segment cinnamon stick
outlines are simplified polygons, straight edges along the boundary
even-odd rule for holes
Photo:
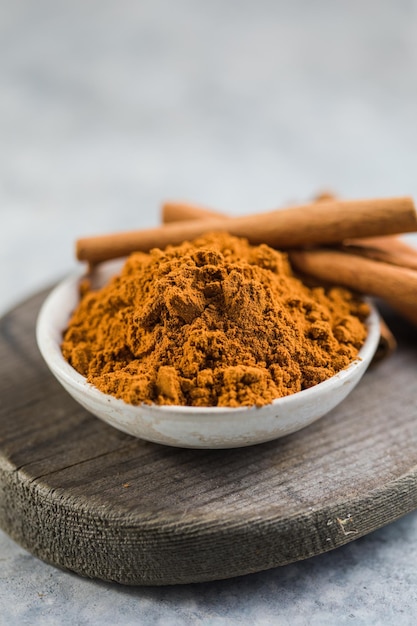
[[[357,239],[349,239],[344,241],[340,246],[344,251],[393,264],[417,270],[417,250],[410,246],[394,235],[388,235],[379,237],[372,237]],[[162,205],[162,219],[163,223],[169,223],[187,220],[198,219],[209,219],[223,217],[227,217],[217,211],[190,204],[170,202]],[[322,194],[316,197],[315,201],[329,201],[335,197],[328,194]]]
[[[162,223],[167,224],[169,223],[183,221],[199,219],[222,218],[227,218],[230,217],[220,212],[197,205],[184,202],[179,202],[169,201],[162,204],[161,215]]]
[[[350,240],[343,242],[342,249],[347,252],[399,266],[417,270],[417,250],[407,244],[396,236],[388,235],[389,236],[367,238]]]
[[[396,236],[391,235],[386,236],[365,238],[348,240],[344,241],[341,247],[345,251],[377,260],[412,269],[417,269],[417,250],[407,244]],[[321,192],[314,197],[315,202],[323,202],[331,200],[337,197],[333,192],[327,190]]]
[[[137,250],[148,251],[155,247],[163,248],[170,244],[178,244],[188,239],[193,239],[208,231],[219,231],[226,230],[233,235],[245,237],[253,244],[265,243],[272,246],[285,249],[316,244],[339,242],[347,238],[365,237],[417,231],[417,215],[413,200],[409,197],[368,200],[331,200],[253,215],[227,218],[219,217],[208,220],[189,220],[151,229],[79,239],[77,243],[77,259],[95,263],[126,255]]]
[[[414,324],[417,324],[417,271],[405,267],[395,266],[387,263],[365,258],[337,250],[327,249],[315,249],[311,250],[294,250],[290,252],[290,259],[293,266],[300,272],[326,282],[334,282],[365,294],[382,298],[396,310]]]

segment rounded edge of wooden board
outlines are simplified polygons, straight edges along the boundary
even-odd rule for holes
[[[87,577],[129,585],[168,585],[204,582],[229,578],[257,572],[298,561],[327,552],[365,535],[399,518],[417,507],[417,472],[414,471],[362,496],[299,514],[285,520],[275,517],[272,510],[269,517],[261,519],[236,518],[223,523],[219,520],[196,520],[195,515],[185,515],[180,518],[156,517],[142,520],[114,517],[108,513],[102,516],[93,515],[58,492],[48,490],[22,476],[18,469],[4,468],[0,462],[0,487],[3,502],[0,526],[20,545],[44,561]]]

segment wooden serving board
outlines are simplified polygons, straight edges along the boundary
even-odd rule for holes
[[[334,411],[308,428],[274,442],[235,450],[182,450],[144,442],[117,431],[91,415],[73,401],[48,372],[36,347],[34,330],[37,313],[46,293],[39,293],[0,320],[0,526],[29,551],[48,562],[85,576],[131,584],[172,584],[220,579],[257,571],[303,559],[340,546],[390,522],[417,507],[417,331],[398,320],[388,319],[400,343],[396,354],[370,370],[353,393]]]

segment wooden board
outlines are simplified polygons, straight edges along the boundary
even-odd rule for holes
[[[46,294],[39,293],[0,320],[0,526],[25,548],[44,560],[86,576],[132,584],[170,584],[220,579],[266,569],[322,553],[355,539],[417,508],[417,331],[398,320],[389,320],[400,342],[397,353],[368,372],[354,393],[335,411],[308,428],[275,442],[236,450],[181,450],[144,442],[114,430],[80,408],[57,383],[44,365],[35,343],[34,330],[38,309]]]

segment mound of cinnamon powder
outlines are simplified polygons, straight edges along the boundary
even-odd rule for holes
[[[354,360],[366,337],[365,319],[369,313],[369,307],[356,296],[342,288],[309,288],[293,275],[286,255],[265,245],[251,246],[244,240],[221,233],[214,233],[181,245],[152,250],[150,254],[134,253],[128,258],[120,274],[99,290],[86,289],[63,337],[62,351],[69,363],[100,390],[133,404],[146,403],[201,406],[221,406],[264,405],[275,399],[315,385],[334,375]]]

